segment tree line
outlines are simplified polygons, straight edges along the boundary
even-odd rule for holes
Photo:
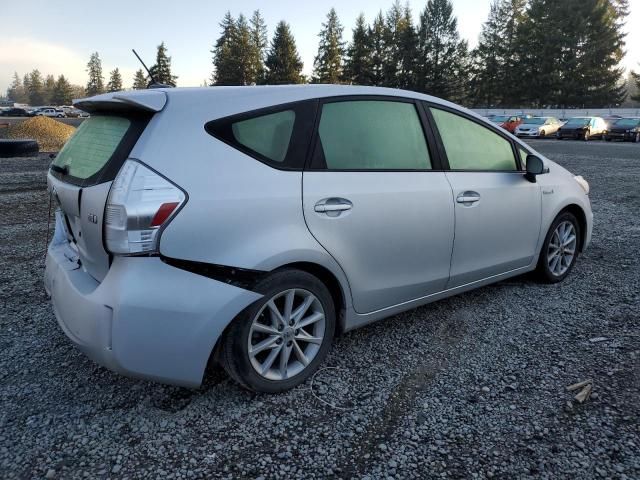
[[[212,72],[206,85],[245,85],[310,83],[336,83],[381,86],[414,90],[475,107],[599,107],[620,105],[628,94],[621,64],[624,54],[624,24],[629,8],[627,0],[492,0],[489,15],[483,25],[478,45],[472,50],[460,36],[451,0],[429,0],[415,21],[411,9],[396,0],[386,12],[380,11],[369,24],[362,13],[356,18],[350,43],[343,40],[344,27],[333,7],[322,24],[311,77],[303,75],[303,65],[289,24],[283,20],[278,23],[269,42],[266,23],[258,9],[248,18],[241,14],[235,17],[228,11],[220,24],[221,34],[212,47]],[[72,86],[62,74],[57,80],[49,74],[45,79],[37,69],[21,78],[17,73],[6,95],[15,101],[27,101],[33,105],[69,103],[70,99],[124,89],[123,80],[118,67],[109,73],[109,81],[105,83],[99,54],[95,51],[87,64],[88,80],[86,87]],[[158,83],[175,86],[178,78],[171,72],[171,60],[164,42],[159,45],[151,72]],[[150,81],[141,68],[134,75],[132,89],[144,89]],[[640,89],[640,75],[632,72],[628,84],[634,83]],[[640,102],[640,91],[633,99]]]

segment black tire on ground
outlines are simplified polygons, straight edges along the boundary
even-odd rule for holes
[[[605,141],[610,142],[612,141],[612,138],[606,135],[605,134],[604,139]]]
[[[589,141],[590,139],[590,131],[588,130],[586,131],[585,131],[583,139],[585,141]]]
[[[28,156],[36,154],[39,152],[39,148],[38,143],[34,140],[10,140],[0,139],[0,158],[5,158],[23,156]]]
[[[543,129],[540,133],[540,138],[542,138],[546,137],[546,133]]]
[[[640,143],[640,132],[639,132],[637,133],[636,133],[634,141],[636,142],[634,143]]]
[[[567,277],[574,267],[577,260],[582,239],[582,233],[579,223],[574,215],[569,212],[562,212],[554,221],[549,228],[541,249],[536,271],[538,279],[546,283],[557,283],[562,281]],[[552,272],[548,264],[547,257],[550,242],[555,231],[558,226],[565,221],[571,222],[576,232],[576,240],[575,251],[571,263],[566,271],[560,275],[557,275]]]
[[[231,323],[223,335],[221,346],[220,362],[229,375],[244,388],[254,391],[269,393],[279,393],[290,389],[300,384],[316,371],[319,365],[323,362],[331,347],[334,335],[336,322],[335,307],[330,293],[325,285],[313,275],[303,271],[291,269],[276,272],[259,283],[254,290],[265,295],[241,312]],[[323,340],[320,348],[313,360],[300,372],[292,377],[284,380],[270,380],[260,375],[254,368],[251,363],[248,344],[250,331],[253,320],[267,302],[277,294],[293,288],[303,289],[312,293],[320,302],[325,314],[325,330]]]

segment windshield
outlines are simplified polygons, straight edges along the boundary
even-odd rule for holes
[[[540,117],[536,117],[532,118],[526,119],[524,123],[526,124],[533,125],[541,125],[545,124],[546,120],[546,118]]]
[[[632,128],[640,125],[640,119],[621,119],[616,121],[612,124],[617,127],[628,128]]]
[[[589,118],[570,118],[566,124],[568,126],[583,126],[589,124],[589,123],[591,119]]]
[[[508,121],[510,117],[508,116],[501,116],[497,115],[490,118],[491,121],[495,123],[501,123],[506,122]]]

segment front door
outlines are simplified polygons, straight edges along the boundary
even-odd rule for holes
[[[453,236],[453,206],[451,189],[444,172],[433,171],[432,160],[415,102],[398,99],[377,99],[328,101],[323,103],[311,166],[303,173],[303,209],[308,228],[321,245],[338,261],[347,276],[352,293],[354,308],[359,313],[367,313],[415,299],[444,289],[448,280]]]
[[[541,225],[541,193],[538,184],[529,182],[524,176],[514,151],[511,140],[471,119],[443,109],[431,108],[432,113],[450,169],[446,174],[452,188],[455,212],[455,237],[448,288],[452,288],[530,265],[535,256]]]

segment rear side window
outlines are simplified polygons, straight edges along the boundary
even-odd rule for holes
[[[137,141],[149,120],[150,116],[142,115],[123,116],[119,115],[96,115],[83,121],[74,134],[58,154],[52,165],[59,168],[52,168],[52,174],[64,181],[85,187],[112,180]]]
[[[234,138],[238,143],[255,152],[275,162],[283,162],[285,158],[293,130],[295,119],[295,113],[292,109],[265,115],[237,122],[231,124],[232,131]]]
[[[276,168],[302,170],[313,129],[313,124],[317,107],[317,100],[299,102],[252,111],[210,121],[205,126],[206,132],[219,140],[244,153],[260,161]]]
[[[312,169],[347,170],[420,170],[431,169],[431,161],[420,119],[414,104],[394,101],[360,100],[356,101],[343,101],[324,104],[318,129],[318,137],[312,162]]]
[[[503,171],[518,170],[510,141],[493,131],[473,121],[456,114],[434,108],[430,108],[445,149],[450,168],[454,170]]]

